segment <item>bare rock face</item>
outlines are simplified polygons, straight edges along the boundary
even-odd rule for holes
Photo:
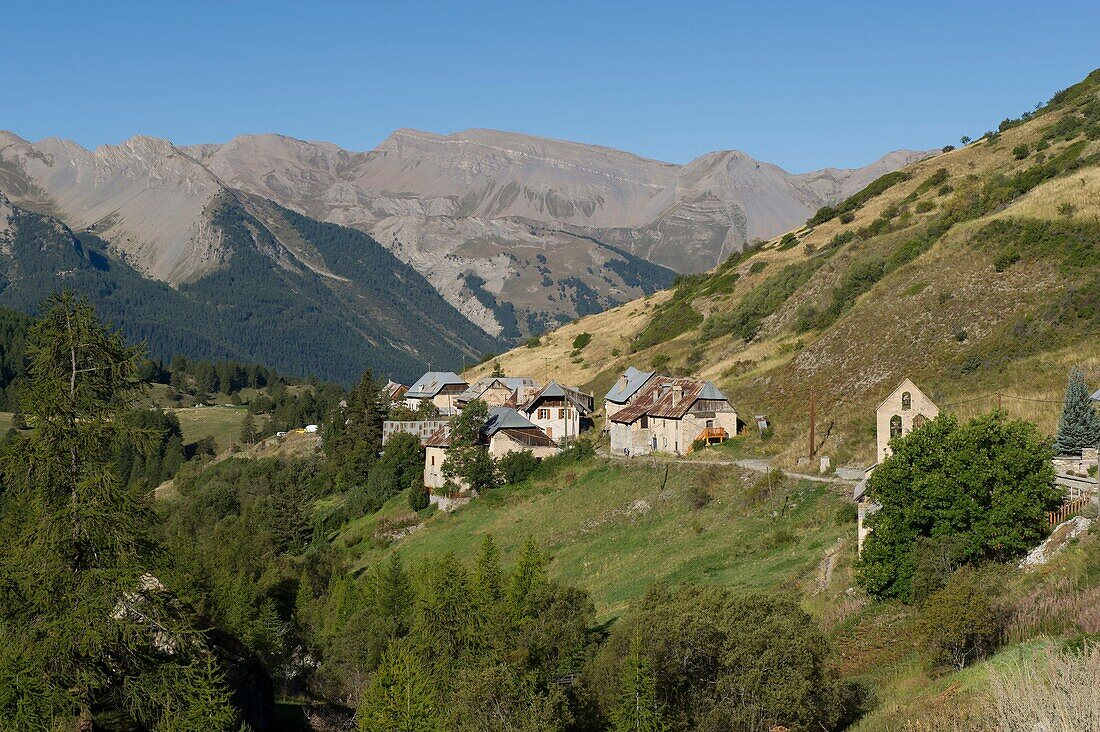
[[[365,231],[426,277],[447,301],[490,335],[514,338],[666,288],[676,272],[697,272],[713,267],[754,239],[771,237],[804,222],[819,206],[835,203],[879,176],[925,155],[899,150],[864,168],[794,175],[737,151],[711,152],[682,167],[603,147],[486,130],[441,135],[405,129],[396,131],[373,151],[351,152],[325,142],[309,142],[273,134],[238,137],[226,143],[177,148],[167,141],[143,137],[89,151],[71,142],[50,138],[34,144],[0,131],[0,186],[17,204],[62,219],[75,230],[91,230],[144,275],[178,286],[218,269],[233,255],[210,216],[219,196],[245,193],[273,201],[308,217]]]
[[[59,216],[74,229],[90,230],[110,242],[137,269],[156,279],[178,284],[217,267],[223,258],[218,235],[204,225],[203,210],[224,188],[210,172],[166,141],[149,137],[135,137],[117,146],[102,146],[91,152],[69,141],[51,138],[33,145],[11,134],[0,137],[0,163],[10,177],[22,177],[21,184],[7,188],[19,203]]]

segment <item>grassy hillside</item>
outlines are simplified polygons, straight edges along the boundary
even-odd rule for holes
[[[810,390],[817,401],[819,452],[833,456],[835,462],[865,464],[873,459],[873,409],[903,377],[912,377],[944,407],[966,416],[1001,405],[1010,414],[1031,419],[1047,432],[1055,429],[1068,368],[1082,364],[1092,382],[1100,382],[1100,198],[1100,71],[1054,97],[1049,104],[960,149],[952,149],[884,177],[834,209],[823,209],[803,228],[734,257],[706,275],[680,278],[673,289],[582,320],[495,359],[506,373],[558,378],[602,393],[628,364],[714,379],[744,415],[768,414],[777,430],[772,442],[751,446],[790,464],[805,452]],[[572,344],[579,334],[591,333],[591,341],[578,351]],[[494,366],[491,362],[471,371],[478,377]]]

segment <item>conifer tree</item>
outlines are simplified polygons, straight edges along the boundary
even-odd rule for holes
[[[1060,454],[1080,454],[1082,449],[1100,447],[1100,415],[1091,399],[1084,377],[1084,373],[1075,367],[1070,373],[1063,411],[1058,428],[1057,436],[1054,445],[1055,451]]]
[[[529,607],[529,601],[534,591],[543,587],[547,584],[546,559],[532,538],[528,536],[521,550],[511,576],[508,591],[508,605],[513,617],[518,618],[528,615]]]
[[[382,661],[362,699],[356,715],[358,728],[362,732],[437,732],[440,728],[440,717],[436,704],[430,677],[413,653],[401,644],[392,645],[383,655]]]
[[[399,637],[407,634],[409,617],[413,601],[413,591],[409,579],[404,570],[399,553],[394,553],[387,562],[381,563],[371,576],[374,596],[375,613],[387,626],[387,634],[392,637]]]
[[[243,423],[240,435],[241,442],[247,445],[253,445],[257,440],[257,430],[253,416],[250,411],[246,411],[245,418]]]
[[[490,605],[499,604],[503,598],[503,590],[502,573],[500,565],[500,553],[491,535],[487,533],[482,541],[477,561],[474,582],[475,592],[483,604]]]
[[[141,353],[97,322],[91,306],[69,294],[51,295],[31,332],[24,404],[33,430],[8,444],[0,458],[4,489],[0,499],[0,670],[24,667],[33,676],[0,674],[0,729],[69,728],[91,730],[93,708],[128,710],[154,731],[170,729],[168,700],[203,717],[203,729],[225,730],[235,713],[212,699],[221,683],[214,671],[203,681],[180,671],[207,657],[200,638],[188,628],[172,598],[154,575],[160,552],[151,540],[155,518],[146,490],[127,487],[118,473],[112,448],[126,440],[140,450],[153,436],[124,418],[143,387],[138,374]]]
[[[612,713],[612,732],[663,732],[668,728],[662,718],[661,706],[657,697],[656,680],[648,659],[644,654],[639,633],[632,638],[629,655],[624,659],[619,703]]]

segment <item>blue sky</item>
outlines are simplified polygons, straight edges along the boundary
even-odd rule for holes
[[[736,148],[794,171],[865,164],[890,149],[938,147],[992,129],[1004,117],[1017,115],[1100,66],[1100,2],[724,2],[605,3],[595,2],[330,3],[320,2],[57,3],[12,1],[4,4],[0,62],[5,80],[0,126],[33,140],[60,135],[90,147],[140,134],[166,137],[179,144],[224,141],[238,134],[274,131],[301,138],[328,140],[351,149],[370,149],[398,126],[444,133],[474,127],[503,129],[610,146],[679,163],[712,150]]]

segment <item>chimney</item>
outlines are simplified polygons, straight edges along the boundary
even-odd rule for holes
[[[628,383],[628,379],[625,373],[619,377],[618,386],[619,390],[625,390]]]
[[[673,399],[673,404],[678,404],[683,398],[683,386],[680,384],[675,384],[672,389]]]

